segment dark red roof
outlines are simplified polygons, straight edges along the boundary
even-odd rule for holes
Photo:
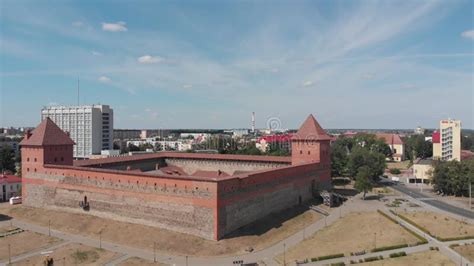
[[[293,135],[294,134],[281,134],[279,135],[269,135],[261,137],[256,141],[258,142],[262,142],[260,141],[265,140],[267,143],[280,142],[290,141]]]
[[[16,183],[21,183],[21,178],[15,175],[7,175],[4,174],[0,175],[0,183],[9,183],[7,184]]]
[[[440,143],[440,132],[436,131],[435,130],[432,134],[432,143]]]
[[[393,145],[395,144],[400,145],[404,144],[402,140],[398,134],[384,133],[376,133],[377,138],[382,139],[383,139],[386,144],[389,145]]]
[[[293,137],[292,139],[299,140],[330,140],[331,138],[319,124],[313,115],[309,115],[298,131]]]
[[[46,118],[31,132],[31,136],[25,135],[24,139],[20,143],[20,145],[25,146],[40,146],[71,145],[75,144],[73,140],[53,122],[50,118]]]

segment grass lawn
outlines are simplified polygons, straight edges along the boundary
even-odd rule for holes
[[[404,244],[414,244],[418,241],[415,237],[398,225],[376,212],[363,212],[359,213],[352,213],[338,220],[329,226],[317,232],[309,238],[290,249],[286,253],[286,262],[291,261],[307,259],[315,257],[344,253],[347,257],[352,252],[357,252],[365,250],[368,251],[376,247],[380,247]],[[278,262],[282,263],[283,259],[283,254],[279,254],[276,258]]]
[[[56,265],[102,265],[113,259],[115,257],[119,255],[119,254],[109,251],[92,247],[87,246],[80,244],[75,243],[71,243],[60,247],[54,250],[49,256],[53,258]],[[11,265],[43,265],[44,255],[39,255],[30,257],[13,264]]]
[[[422,211],[422,212],[415,211],[417,212],[401,212],[402,215],[431,232],[432,235],[439,237],[446,238],[451,237],[474,236],[474,225],[451,217],[447,215],[439,213]]]
[[[409,265],[424,266],[453,266],[457,265],[439,251],[424,251],[426,252],[421,252],[409,254],[407,256],[395,258],[390,258],[378,261],[363,263],[357,265],[370,266],[380,265],[389,266],[405,266]]]
[[[157,251],[176,255],[209,256],[240,254],[249,253],[245,250],[251,247],[256,251],[269,246],[299,231],[304,227],[322,218],[323,216],[303,206],[298,207],[275,214],[270,215],[264,219],[241,229],[237,232],[220,241],[207,240],[196,236],[185,234],[154,227],[117,221],[84,214],[66,212],[27,207],[20,205],[5,205],[0,207],[0,213],[31,223],[47,227],[51,219],[51,228],[70,233],[99,239],[99,232],[102,232],[102,240],[149,250],[153,251],[154,241],[157,241]]]
[[[11,257],[17,256],[24,253],[46,247],[60,242],[61,240],[59,239],[40,234],[33,232],[25,231],[23,232],[0,238],[0,260],[7,260],[9,252],[9,244],[10,246],[10,253]]]
[[[468,259],[472,262],[474,263],[474,244],[469,244],[471,245],[462,245],[455,247],[452,249],[459,253],[464,257]]]

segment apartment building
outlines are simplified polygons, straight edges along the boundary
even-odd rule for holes
[[[459,120],[446,119],[440,121],[439,141],[440,145],[440,149],[433,149],[433,157],[444,161],[455,160],[461,161],[461,121]]]
[[[41,112],[41,119],[48,117],[64,131],[69,133],[75,143],[73,156],[76,158],[88,158],[92,155],[101,154],[102,150],[113,150],[113,109],[108,105],[82,105],[80,106],[56,106],[44,107]]]

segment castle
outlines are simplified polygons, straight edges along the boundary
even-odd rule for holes
[[[23,204],[28,206],[73,212],[87,212],[91,215],[153,226],[190,234],[209,239],[218,240],[235,230],[264,217],[271,213],[281,211],[304,202],[318,195],[318,191],[330,189],[331,185],[330,170],[330,138],[311,114],[292,138],[292,156],[287,157],[207,154],[166,152],[100,159],[73,161],[73,140],[48,118],[44,119],[34,131],[27,133],[21,143],[23,184],[22,188]]]

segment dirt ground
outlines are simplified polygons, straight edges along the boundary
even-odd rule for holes
[[[402,212],[401,214],[414,222],[430,231],[433,235],[444,238],[450,237],[467,236],[474,236],[474,225],[466,223],[465,221],[461,221],[444,214],[432,212],[418,212]]]
[[[471,245],[462,245],[455,247],[453,247],[454,250],[459,253],[464,257],[470,260],[470,261],[474,263],[474,244],[469,244]]]
[[[343,253],[349,256],[351,252],[368,251],[376,247],[381,247],[402,244],[409,244],[416,243],[417,239],[412,235],[401,227],[376,212],[364,212],[362,213],[352,213],[346,216],[327,227],[317,232],[312,236],[286,252],[286,261],[290,261],[308,259],[315,257]],[[277,258],[277,262],[282,262],[283,255],[281,253]]]
[[[0,205],[0,213],[10,216],[23,221],[48,227],[48,221],[51,220],[51,228],[58,230],[80,235],[84,235],[98,239],[101,231],[103,240],[125,245],[152,250],[154,241],[158,243],[157,250],[172,254],[180,255],[209,256],[226,255],[247,253],[246,248],[251,247],[256,251],[275,243],[291,235],[323,217],[319,214],[309,210],[307,206],[298,207],[276,214],[271,215],[264,219],[241,229],[237,232],[220,241],[207,240],[194,236],[170,231],[153,227],[116,221],[83,214],[77,214],[26,207],[21,205]],[[205,250],[201,246],[206,246]]]
[[[119,255],[113,252],[102,249],[91,247],[76,243],[72,243],[67,245],[60,247],[54,250],[50,255],[54,260],[55,264],[60,265],[102,265],[113,259],[115,257]],[[37,255],[20,261],[12,264],[13,265],[19,265],[31,266],[35,265],[41,266],[43,265],[44,255]]]
[[[163,264],[158,262],[155,263],[152,261],[145,260],[137,257],[132,257],[118,264],[120,266],[167,266],[167,264]]]
[[[409,265],[424,266],[453,266],[457,265],[439,251],[424,251],[426,252],[413,253],[403,257],[394,258],[390,258],[379,261],[370,262],[359,264],[365,266],[374,266],[378,265],[391,266],[405,266]]]
[[[410,161],[408,160],[404,160],[406,161],[398,162],[387,162],[386,165],[387,165],[387,169],[392,169],[397,168],[401,170],[408,169],[409,165],[410,165]]]
[[[9,252],[8,247],[10,244],[10,253],[11,257],[17,256],[26,252],[35,250],[49,246],[60,242],[60,239],[55,238],[33,232],[25,231],[20,233],[0,238],[0,260],[7,260]]]

